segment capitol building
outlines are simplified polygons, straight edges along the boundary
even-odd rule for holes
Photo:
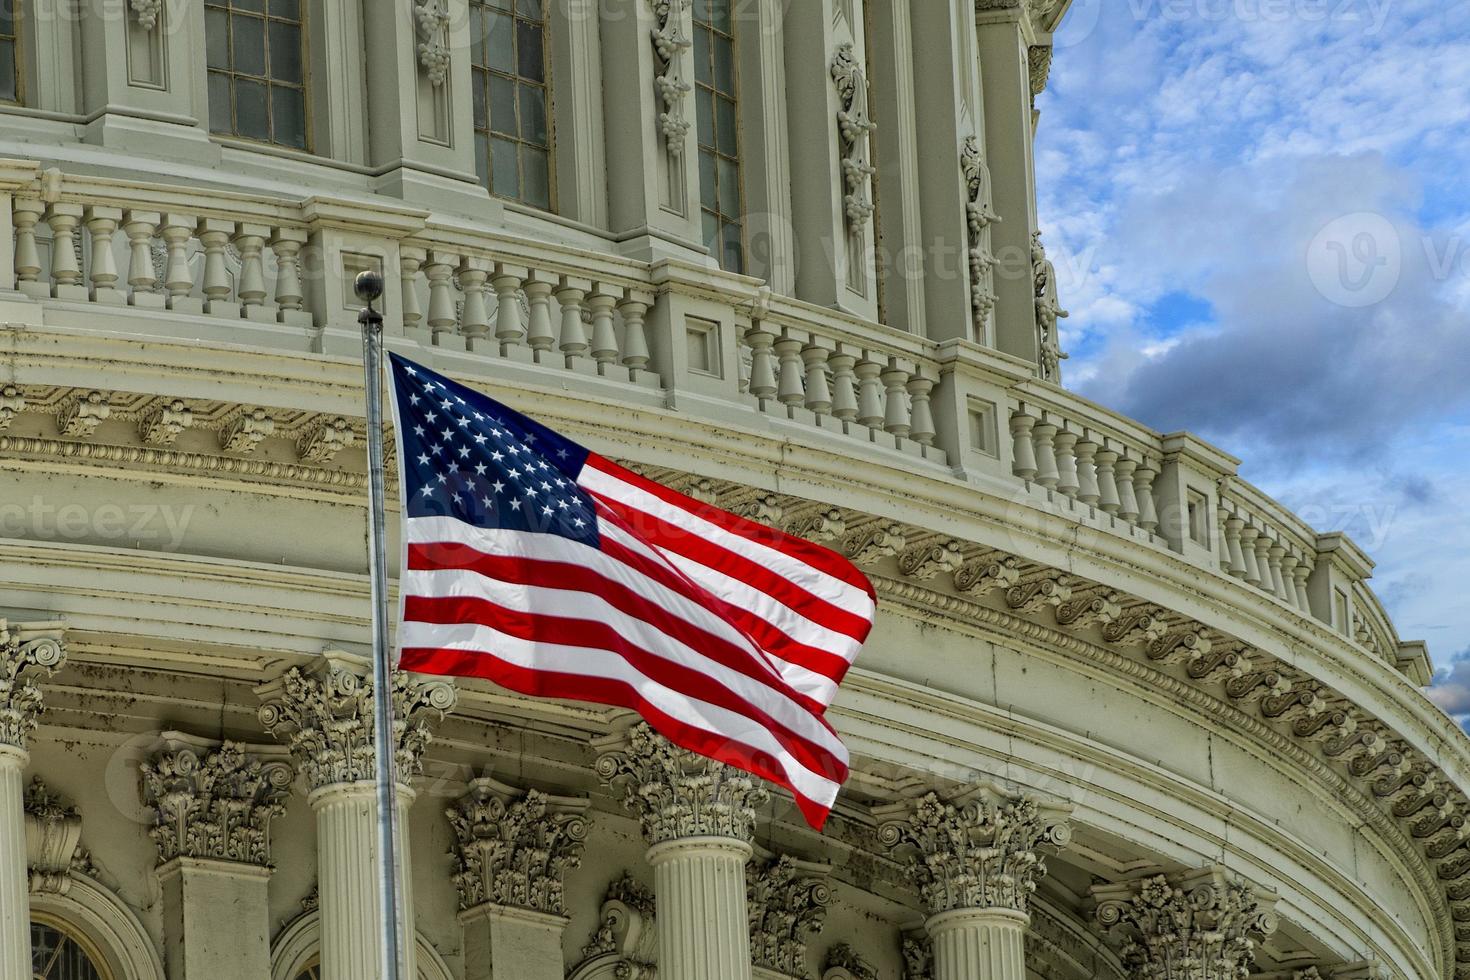
[[[877,627],[828,715],[853,753],[852,775],[820,835],[782,790],[669,746],[625,710],[517,696],[486,682],[399,674],[393,686],[413,971],[430,980],[1470,980],[1470,741],[1423,693],[1431,668],[1424,644],[1400,638],[1372,587],[1373,560],[1344,534],[1312,527],[1239,476],[1235,456],[1186,432],[1162,433],[1066,391],[1058,322],[1067,314],[1037,221],[1034,143],[1062,0],[0,0],[0,980],[360,980],[377,976],[365,414],[356,275],[382,273],[387,347],[522,409],[603,454],[692,496],[833,548],[865,571],[879,595]]]

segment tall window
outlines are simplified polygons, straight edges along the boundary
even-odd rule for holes
[[[741,219],[743,213],[737,106],[736,54],[730,0],[694,0],[694,48],[702,223],[704,242],[724,269],[740,273],[744,266]]]
[[[32,972],[36,980],[107,980],[106,975],[97,967],[84,949],[71,937],[57,929],[41,923],[32,922],[30,927],[32,955]]]
[[[482,181],[493,194],[549,210],[552,199],[551,136],[546,45],[546,0],[474,0],[470,3],[473,85],[473,106],[478,170]]]
[[[307,148],[301,0],[206,0],[206,29],[210,130],[300,149]]]
[[[19,102],[18,30],[16,20],[15,0],[0,0],[0,101],[11,102]]]

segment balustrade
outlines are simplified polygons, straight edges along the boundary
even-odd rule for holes
[[[1249,499],[1229,491],[1221,501],[1219,520],[1221,546],[1218,550],[1219,566],[1223,572],[1256,587],[1302,613],[1312,614],[1306,584],[1316,564],[1315,535],[1305,526],[1268,513],[1264,507],[1252,507]]]

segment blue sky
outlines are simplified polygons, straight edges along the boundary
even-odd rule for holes
[[[1470,0],[1076,0],[1060,32],[1049,90],[1041,96],[1037,162],[1041,222],[1071,318],[1063,322],[1066,385],[1163,430],[1190,429],[1244,459],[1242,474],[1323,530],[1346,529],[1379,562],[1373,581],[1405,639],[1429,640],[1438,675],[1430,697],[1465,723],[1470,716],[1470,324]]]

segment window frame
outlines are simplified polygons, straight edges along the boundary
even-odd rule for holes
[[[206,84],[204,98],[209,121],[209,132],[212,139],[243,141],[249,144],[286,152],[315,154],[314,117],[312,102],[310,0],[297,0],[299,17],[294,21],[270,13],[271,0],[263,0],[261,12],[246,10],[236,11],[233,0],[203,0]],[[233,46],[234,20],[236,16],[258,19],[266,26],[263,41],[267,73],[270,69],[270,43],[269,26],[272,22],[293,23],[299,28],[301,76],[299,84],[279,80],[268,74],[259,76],[237,71],[233,66]],[[266,87],[266,119],[269,136],[263,139],[238,132],[234,80],[240,76]],[[302,109],[302,146],[275,140],[273,89],[277,86],[300,90]],[[220,69],[209,65],[209,9],[220,9],[226,17],[227,32],[225,43],[232,67]],[[216,130],[209,89],[209,79],[215,75],[222,75],[230,81],[230,117],[228,130]]]
[[[499,0],[505,7],[497,6],[496,0],[467,0],[472,26],[476,11],[491,11],[509,18],[513,26],[523,21],[539,25],[541,35],[542,80],[538,83],[543,94],[546,140],[544,147],[520,136],[521,113],[520,90],[538,84],[519,72],[519,31],[512,31],[512,55],[517,70],[511,74],[476,60],[475,51],[478,39],[473,36],[473,25],[470,38],[471,130],[476,169],[482,187],[493,197],[546,213],[558,213],[558,192],[556,139],[554,54],[551,42],[554,0],[539,0],[540,12],[539,22],[519,13],[521,0]],[[514,136],[495,130],[492,115],[491,82],[496,77],[508,80],[515,86],[516,132]],[[522,196],[525,185],[525,171],[520,154],[525,147],[546,152],[547,200],[545,205]],[[516,145],[518,187],[513,195],[494,189],[494,142],[498,137]],[[486,127],[482,130],[476,123],[474,109],[478,93],[483,93]],[[486,144],[486,170],[480,176],[478,142],[483,134]]]
[[[25,69],[24,6],[23,0],[0,0],[11,4],[11,13],[10,18],[12,34],[4,36],[12,46],[13,52],[12,56],[15,94],[13,99],[0,98],[0,105],[22,107],[26,106],[26,73]]]
[[[87,936],[78,928],[69,924],[60,917],[42,912],[33,912],[30,917],[28,933],[37,926],[53,931],[78,949],[101,980],[113,980],[113,974],[106,959]],[[34,943],[32,943],[32,971],[34,974]]]
[[[743,133],[739,26],[735,0],[696,0],[691,8],[691,23],[695,38],[690,39],[696,64],[694,73],[696,174],[699,196],[698,205],[701,241],[705,243],[704,221],[707,215],[713,215],[717,223],[717,252],[710,252],[721,270],[743,275],[749,264],[746,219],[746,170],[743,155]],[[698,60],[698,37],[702,31],[713,41],[717,37],[728,39],[730,46],[731,90],[727,93],[717,88],[715,48],[712,42],[708,50],[709,85],[701,81]],[[724,210],[719,191],[721,160],[733,162],[736,170],[737,202],[734,214]],[[725,97],[730,101],[735,130],[733,154],[725,154],[719,148],[718,104]],[[713,156],[715,211],[707,209],[704,202],[703,156],[707,151]],[[712,21],[700,21],[698,14],[701,5],[708,6],[722,3],[729,17],[729,32],[722,30]],[[733,224],[738,230],[739,264],[734,269],[725,262],[725,227]],[[710,127],[713,143],[707,148],[701,141],[699,121],[702,109],[707,100],[710,107]]]

